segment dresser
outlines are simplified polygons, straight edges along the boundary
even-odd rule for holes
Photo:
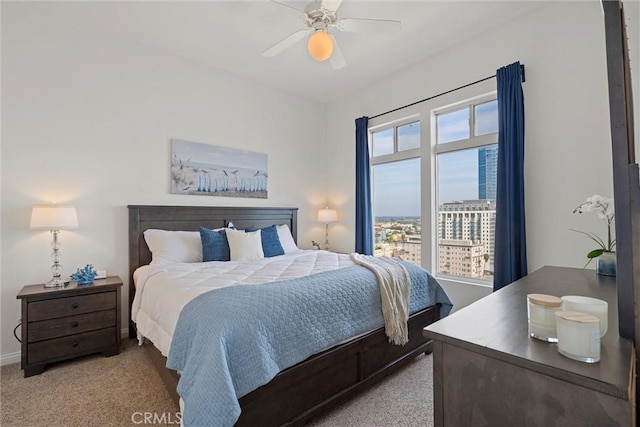
[[[434,422],[435,427],[452,426],[496,426],[500,425],[521,426],[636,426],[635,393],[635,351],[632,341],[618,337],[617,297],[615,277],[597,276],[593,270],[553,267],[543,268],[425,328],[422,335],[433,340],[434,400]],[[558,296],[581,295],[598,298],[608,302],[608,331],[601,341],[601,359],[599,363],[589,364],[569,359],[558,353],[556,345],[528,337],[527,298],[528,293],[540,293]]]
[[[45,288],[43,284],[24,286],[17,297],[22,303],[21,365],[25,378],[42,373],[48,364],[94,353],[102,352],[106,356],[119,354],[121,339],[121,279],[115,275],[103,279],[98,279],[88,285],[77,285],[74,281],[63,288]]]

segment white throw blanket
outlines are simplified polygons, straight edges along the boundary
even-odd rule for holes
[[[376,257],[352,253],[350,256],[353,262],[368,268],[376,275],[379,284],[381,297],[383,315],[385,323],[385,332],[392,344],[399,345],[405,345],[408,341],[408,327],[407,323],[409,314],[411,280],[405,267],[399,262],[391,258],[385,257]]]

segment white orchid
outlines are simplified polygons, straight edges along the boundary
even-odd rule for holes
[[[599,248],[591,251],[587,254],[588,261],[587,264],[593,259],[601,255],[605,252],[614,252],[615,244],[615,239],[612,239],[612,224],[615,216],[613,199],[604,197],[599,195],[593,195],[580,205],[574,209],[573,213],[595,213],[603,222],[607,228],[607,238],[606,242],[596,234],[573,229],[571,230],[585,235],[598,244]]]
[[[575,209],[574,212],[583,213],[585,212],[590,213],[596,213],[599,218],[602,219],[609,218],[613,219],[614,215],[614,208],[613,199],[604,197],[599,195],[594,195],[587,198],[587,200]]]

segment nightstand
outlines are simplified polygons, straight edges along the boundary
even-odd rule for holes
[[[65,288],[45,288],[43,284],[25,286],[16,297],[22,300],[22,326],[21,367],[24,371],[24,378],[42,373],[48,364],[94,353],[102,352],[106,356],[119,354],[121,339],[121,294],[122,280],[117,276],[111,276],[104,279],[96,279],[93,284],[81,285],[71,282]]]

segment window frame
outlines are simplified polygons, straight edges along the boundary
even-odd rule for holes
[[[450,152],[481,147],[498,143],[498,131],[492,133],[475,136],[475,114],[474,106],[496,100],[497,100],[497,92],[493,92],[485,95],[466,100],[455,104],[440,108],[433,109],[431,112],[433,118],[434,128],[434,137],[433,144],[435,147],[435,155]],[[443,114],[454,112],[464,109],[466,106],[470,111],[469,119],[470,138],[438,144],[437,139],[437,116]]]
[[[418,159],[420,166],[420,193],[422,198],[422,188],[424,176],[422,171],[423,163],[422,159],[424,142],[423,124],[419,114],[410,114],[395,120],[388,121],[379,125],[369,126],[368,131],[368,138],[370,157],[371,199],[372,207],[375,206],[375,193],[374,189],[375,177],[375,166],[409,160]],[[420,125],[420,147],[408,150],[398,151],[398,127],[418,122]],[[393,153],[384,155],[373,156],[373,133],[385,131],[393,128]],[[421,244],[421,252],[420,265],[424,267],[424,257],[421,253],[425,245]],[[423,204],[420,202],[420,225],[422,230],[422,215]],[[375,229],[375,212],[372,212],[373,226]],[[375,249],[375,230],[372,243]],[[423,235],[422,231],[421,240]]]
[[[421,135],[422,133],[422,124],[419,115],[414,114],[395,121],[389,122],[375,126],[371,126],[368,130],[369,134],[369,140],[370,163],[371,167],[380,164],[422,157],[421,156],[421,147],[413,149],[398,151],[398,133],[397,128],[406,125],[417,122],[421,124]],[[381,132],[389,129],[393,129],[393,153],[373,157],[373,134],[377,132]],[[422,134],[421,136],[421,146],[423,145]]]
[[[419,120],[421,145],[420,152],[421,198],[421,213],[422,267],[431,272],[452,295],[461,302],[474,300],[485,294],[493,286],[485,281],[479,283],[470,278],[459,276],[445,276],[437,274],[437,260],[438,214],[436,187],[436,125],[433,111],[442,111],[448,107],[454,108],[472,100],[479,104],[497,94],[495,79],[491,79],[456,90],[411,106],[393,111],[370,119],[368,128],[369,141],[371,145],[371,132],[383,128]],[[383,101],[376,104],[379,110],[384,111],[397,107],[398,99],[403,99],[408,103],[415,99],[415,90],[405,93],[400,93],[400,98],[394,97],[391,103]],[[435,86],[427,82],[421,91],[435,93],[444,87],[457,85],[458,81],[440,82]],[[381,159],[370,158],[372,178],[373,174],[372,167]],[[388,160],[401,160],[401,158],[392,159]],[[371,155],[372,151],[369,145]]]
[[[439,209],[438,178],[438,155],[442,154],[471,149],[475,149],[498,144],[498,131],[492,133],[475,136],[475,106],[481,104],[497,100],[497,91],[494,90],[482,95],[471,98],[439,108],[431,109],[432,137],[434,171],[433,184],[434,188],[433,213],[435,217],[436,227],[433,235],[435,236],[433,253],[434,259],[432,265],[432,273],[435,277],[447,279],[453,282],[467,283],[484,286],[492,286],[493,279],[484,279],[440,273],[439,270],[439,249],[438,244],[440,237],[438,234],[438,225],[440,217]],[[468,122],[469,121],[470,138],[459,140],[438,144],[437,139],[437,116],[439,115],[461,110],[467,107],[470,111]]]

